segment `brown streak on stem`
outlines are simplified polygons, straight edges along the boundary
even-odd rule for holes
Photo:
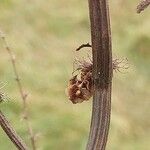
[[[111,36],[110,23],[109,16],[108,1],[106,0],[89,0],[89,10],[90,14],[91,30],[92,47],[93,59],[93,68],[94,88],[93,107],[92,112],[91,127],[88,141],[86,150],[105,150],[108,134],[110,121],[111,107],[111,92],[112,70],[112,59],[111,40]]]
[[[11,125],[7,120],[3,113],[0,111],[0,124],[2,128],[7,135],[14,144],[19,150],[28,150],[27,146],[25,144],[22,140],[17,134],[16,132]]]

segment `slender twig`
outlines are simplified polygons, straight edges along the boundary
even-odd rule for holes
[[[94,90],[93,103],[92,114],[91,125],[89,137],[86,150],[105,150],[106,145],[108,136],[110,120],[111,108],[111,91],[112,69],[112,60],[111,39],[111,35],[109,19],[108,0],[89,0],[89,9],[90,13],[91,31],[92,47],[93,59],[93,68]]]
[[[26,101],[27,99],[27,95],[24,91],[19,75],[16,65],[15,55],[14,55],[12,51],[8,45],[5,35],[1,32],[0,31],[0,35],[4,43],[5,48],[7,51],[10,57],[14,73],[15,77],[18,87],[22,100],[23,104],[23,118],[25,121],[27,125],[28,132],[30,137],[32,148],[34,150],[36,150],[35,141],[35,135],[33,134],[33,130],[31,126],[29,121],[29,117],[27,109],[27,105]]]
[[[8,121],[2,112],[0,110],[0,124],[2,128],[7,135],[14,144],[19,150],[28,150],[27,146],[26,145],[22,140],[17,134],[16,132],[11,125],[9,121],[8,123]]]
[[[141,0],[137,7],[137,13],[140,13],[147,8],[150,4],[150,0]]]
[[[78,51],[83,48],[88,47],[92,47],[88,42],[87,44],[83,44],[76,49],[76,51]]]

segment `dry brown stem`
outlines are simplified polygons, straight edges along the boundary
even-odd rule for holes
[[[0,110],[0,124],[2,128],[9,138],[19,150],[28,150],[27,146],[26,145],[22,140],[17,134],[16,132],[6,118],[2,112]]]
[[[87,44],[83,44],[79,46],[76,50],[77,51],[78,51],[83,48],[88,47],[92,47],[88,42]]]
[[[16,81],[18,86],[19,92],[21,96],[23,104],[23,119],[25,120],[27,127],[31,142],[32,148],[34,150],[36,150],[35,140],[35,136],[33,132],[33,130],[31,126],[29,121],[29,117],[27,109],[27,102],[26,104],[27,97],[27,93],[25,93],[20,79],[18,71],[16,65],[16,61],[15,56],[9,46],[6,39],[5,35],[1,32],[0,31],[0,36],[3,41],[5,48],[7,51],[10,57],[14,73]]]
[[[108,135],[110,122],[111,106],[111,96],[112,74],[112,55],[111,38],[110,19],[109,15],[108,0],[88,0],[89,4],[89,12],[90,16],[91,32],[92,49],[93,59],[93,90],[93,103],[92,114],[90,132],[86,150],[105,150],[107,142]]]
[[[140,13],[147,8],[150,4],[150,0],[141,0],[137,7],[137,13]]]

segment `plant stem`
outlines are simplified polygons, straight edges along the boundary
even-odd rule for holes
[[[108,1],[106,0],[89,0],[89,11],[90,15],[91,31],[92,48],[93,60],[93,68],[94,90],[93,103],[92,114],[91,125],[89,137],[86,150],[105,150],[106,145],[108,136],[110,120],[111,108],[111,97],[112,65],[112,56],[111,39],[110,20],[109,16]]]
[[[16,65],[16,61],[15,56],[9,46],[7,42],[6,38],[2,32],[0,32],[0,35],[4,43],[5,48],[7,51],[10,57],[14,73],[16,81],[18,86],[19,92],[21,96],[23,104],[23,119],[25,120],[27,127],[28,132],[29,134],[32,147],[33,150],[36,150],[35,141],[35,136],[33,132],[33,130],[31,126],[29,121],[29,117],[27,109],[27,105],[26,101],[27,99],[27,95],[24,91],[19,75]]]
[[[137,7],[137,13],[140,13],[147,8],[150,4],[150,0],[141,0],[138,6]]]
[[[25,144],[22,140],[17,134],[16,132],[11,125],[7,120],[3,113],[0,111],[0,124],[2,128],[7,135],[14,144],[19,150],[28,150],[27,146]]]
[[[87,44],[83,44],[79,46],[76,50],[77,51],[81,50],[83,48],[88,47],[92,47],[88,42]]]

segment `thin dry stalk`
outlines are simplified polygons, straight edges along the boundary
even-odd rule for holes
[[[5,36],[1,31],[0,33],[1,39],[3,40],[5,48],[7,51],[10,57],[14,73],[16,81],[18,86],[19,92],[21,96],[23,104],[23,119],[25,120],[27,127],[28,132],[30,137],[32,148],[34,150],[36,150],[35,140],[35,136],[33,132],[33,130],[31,126],[29,121],[29,117],[27,109],[27,102],[26,104],[27,97],[27,93],[25,93],[20,79],[18,71],[16,65],[16,61],[14,53],[13,53],[8,44]]]
[[[88,42],[87,44],[83,44],[76,49],[76,51],[78,51],[83,48],[88,47],[92,47]]]
[[[10,123],[6,118],[2,112],[0,110],[0,124],[2,128],[7,135],[14,144],[19,150],[28,150],[27,146],[26,145],[22,140],[17,134],[15,130],[13,128]]]
[[[146,9],[150,4],[150,0],[141,0],[137,7],[137,13],[140,13]]]

